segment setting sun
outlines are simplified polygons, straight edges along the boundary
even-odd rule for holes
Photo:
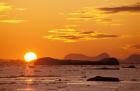
[[[37,55],[33,52],[27,52],[24,56],[24,60],[27,62],[31,62],[37,59]]]

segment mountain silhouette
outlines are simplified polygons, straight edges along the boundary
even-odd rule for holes
[[[60,59],[56,59],[48,57],[44,57],[44,58],[37,59],[35,62],[36,65],[119,65],[119,61],[115,58],[103,58],[105,59],[91,61],[87,60],[83,61],[84,60],[72,60]]]
[[[109,58],[110,57],[109,54],[105,53],[103,53],[97,56],[93,57],[87,56],[83,54],[79,54],[73,53],[71,54],[69,54],[64,57],[64,59],[69,60],[87,60],[91,61],[104,59],[105,58]]]
[[[103,53],[99,55],[94,57],[90,57],[82,54],[72,54],[66,55],[64,59],[59,59],[48,57],[44,57],[40,58],[35,61],[35,64],[42,65],[118,65],[119,63],[136,64],[140,64],[140,54],[133,54],[124,59],[121,59],[117,60],[117,58],[111,58],[107,53]],[[25,63],[24,60],[20,60],[8,59],[0,59],[0,65],[7,64],[13,64],[11,65],[19,64],[23,64]]]
[[[140,54],[133,54],[129,56],[125,59],[121,61],[124,63],[135,64],[137,64],[138,63],[139,65],[140,61]]]

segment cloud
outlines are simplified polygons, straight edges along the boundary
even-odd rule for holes
[[[118,18],[117,20],[114,16],[120,15],[119,12],[130,12],[128,13],[136,12],[140,12],[140,3],[136,3],[136,4],[124,6],[108,7],[102,7],[98,8],[92,7],[86,7],[80,10],[75,11],[67,14],[67,20],[77,22],[93,21],[96,24],[103,24],[101,25],[105,24],[114,25],[112,26],[116,25],[114,26],[118,25],[122,25],[122,24],[121,20],[124,20],[122,19],[118,20]]]
[[[25,11],[27,9],[25,8],[16,8],[16,10],[21,11]]]
[[[138,44],[134,45],[130,46],[130,47],[135,49],[140,50],[140,44]]]
[[[140,49],[140,44],[138,45],[134,45],[133,48],[138,49]]]
[[[119,37],[118,35],[114,35],[106,34],[97,34],[97,35],[93,37],[95,38],[108,38]]]
[[[66,29],[59,29],[49,30],[49,32],[50,34],[46,36],[44,36],[42,37],[47,39],[54,40],[60,40],[66,42],[76,42],[82,40],[90,40],[101,39],[116,38],[120,36],[116,35],[102,33],[98,33],[93,31],[78,31],[74,29],[68,28],[64,28]]]
[[[12,6],[5,3],[0,3],[0,12],[4,12],[7,11],[12,10],[13,7]]]
[[[73,12],[68,14],[68,18],[66,19],[71,20],[77,21],[82,20],[87,20],[85,21],[89,20],[93,20],[97,22],[100,21],[106,21],[106,17],[107,17],[109,16],[103,13],[105,12],[103,12],[98,9],[96,9],[91,7],[89,8],[85,8],[81,10]]]
[[[123,48],[123,49],[128,50],[129,49],[140,50],[140,44],[136,44],[132,45],[125,45]]]
[[[3,12],[8,12],[13,10],[20,11],[25,11],[26,9],[27,8],[23,8],[19,7],[20,8],[16,7],[15,7],[6,3],[0,3],[0,13]]]
[[[84,8],[80,10],[73,12],[67,14],[67,18],[65,18],[69,21],[79,22],[92,21],[96,24],[103,24],[116,25],[120,25],[122,24],[118,23],[118,20],[114,20],[111,18],[112,14],[108,14],[104,13],[105,12],[97,8],[91,7],[87,7],[85,8]]]
[[[12,19],[9,19],[5,20],[0,20],[0,23],[21,23],[25,21],[26,20],[22,20]]]
[[[123,6],[113,7],[109,7],[99,8],[100,10],[105,12],[106,13],[113,13],[126,12],[140,12],[140,3],[137,3],[133,5]]]
[[[95,32],[93,31],[84,31],[86,32],[81,32],[81,34],[91,34]]]
[[[0,13],[2,17],[3,16],[2,18],[1,16],[0,22],[1,23],[9,23],[7,24],[21,23],[25,21],[26,20],[18,19],[9,18],[11,15],[10,16],[11,12],[14,13],[16,11],[23,11],[26,9],[24,8],[18,8],[13,6],[6,3],[0,3]],[[6,13],[5,14],[5,12],[6,12]],[[7,14],[7,12],[8,12],[8,13]],[[17,13],[18,12],[16,12],[16,13]],[[7,17],[8,17],[8,18],[7,18]]]

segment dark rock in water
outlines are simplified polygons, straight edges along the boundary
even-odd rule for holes
[[[87,79],[87,81],[104,81],[115,82],[119,82],[120,81],[119,78],[111,77],[107,77],[95,76],[97,77]]]
[[[96,70],[120,70],[120,68],[110,68],[105,67],[101,68],[96,68]]]
[[[129,65],[128,67],[122,67],[125,68],[137,68],[133,65]]]
[[[137,68],[133,65],[129,65],[128,68]]]
[[[131,81],[139,81],[136,79],[131,79]]]
[[[115,58],[105,58],[101,60],[99,60],[100,64],[105,65],[119,65],[119,61]]]

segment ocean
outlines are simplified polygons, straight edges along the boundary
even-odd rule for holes
[[[135,64],[136,68],[127,68],[128,65],[113,66],[105,65],[35,65],[33,66],[17,64],[19,65],[10,65],[6,64],[8,65],[0,65],[0,91],[140,91],[140,65],[136,65]],[[113,82],[95,81],[87,81],[87,79],[94,77],[96,76],[111,77],[115,77],[120,79],[120,82]]]

